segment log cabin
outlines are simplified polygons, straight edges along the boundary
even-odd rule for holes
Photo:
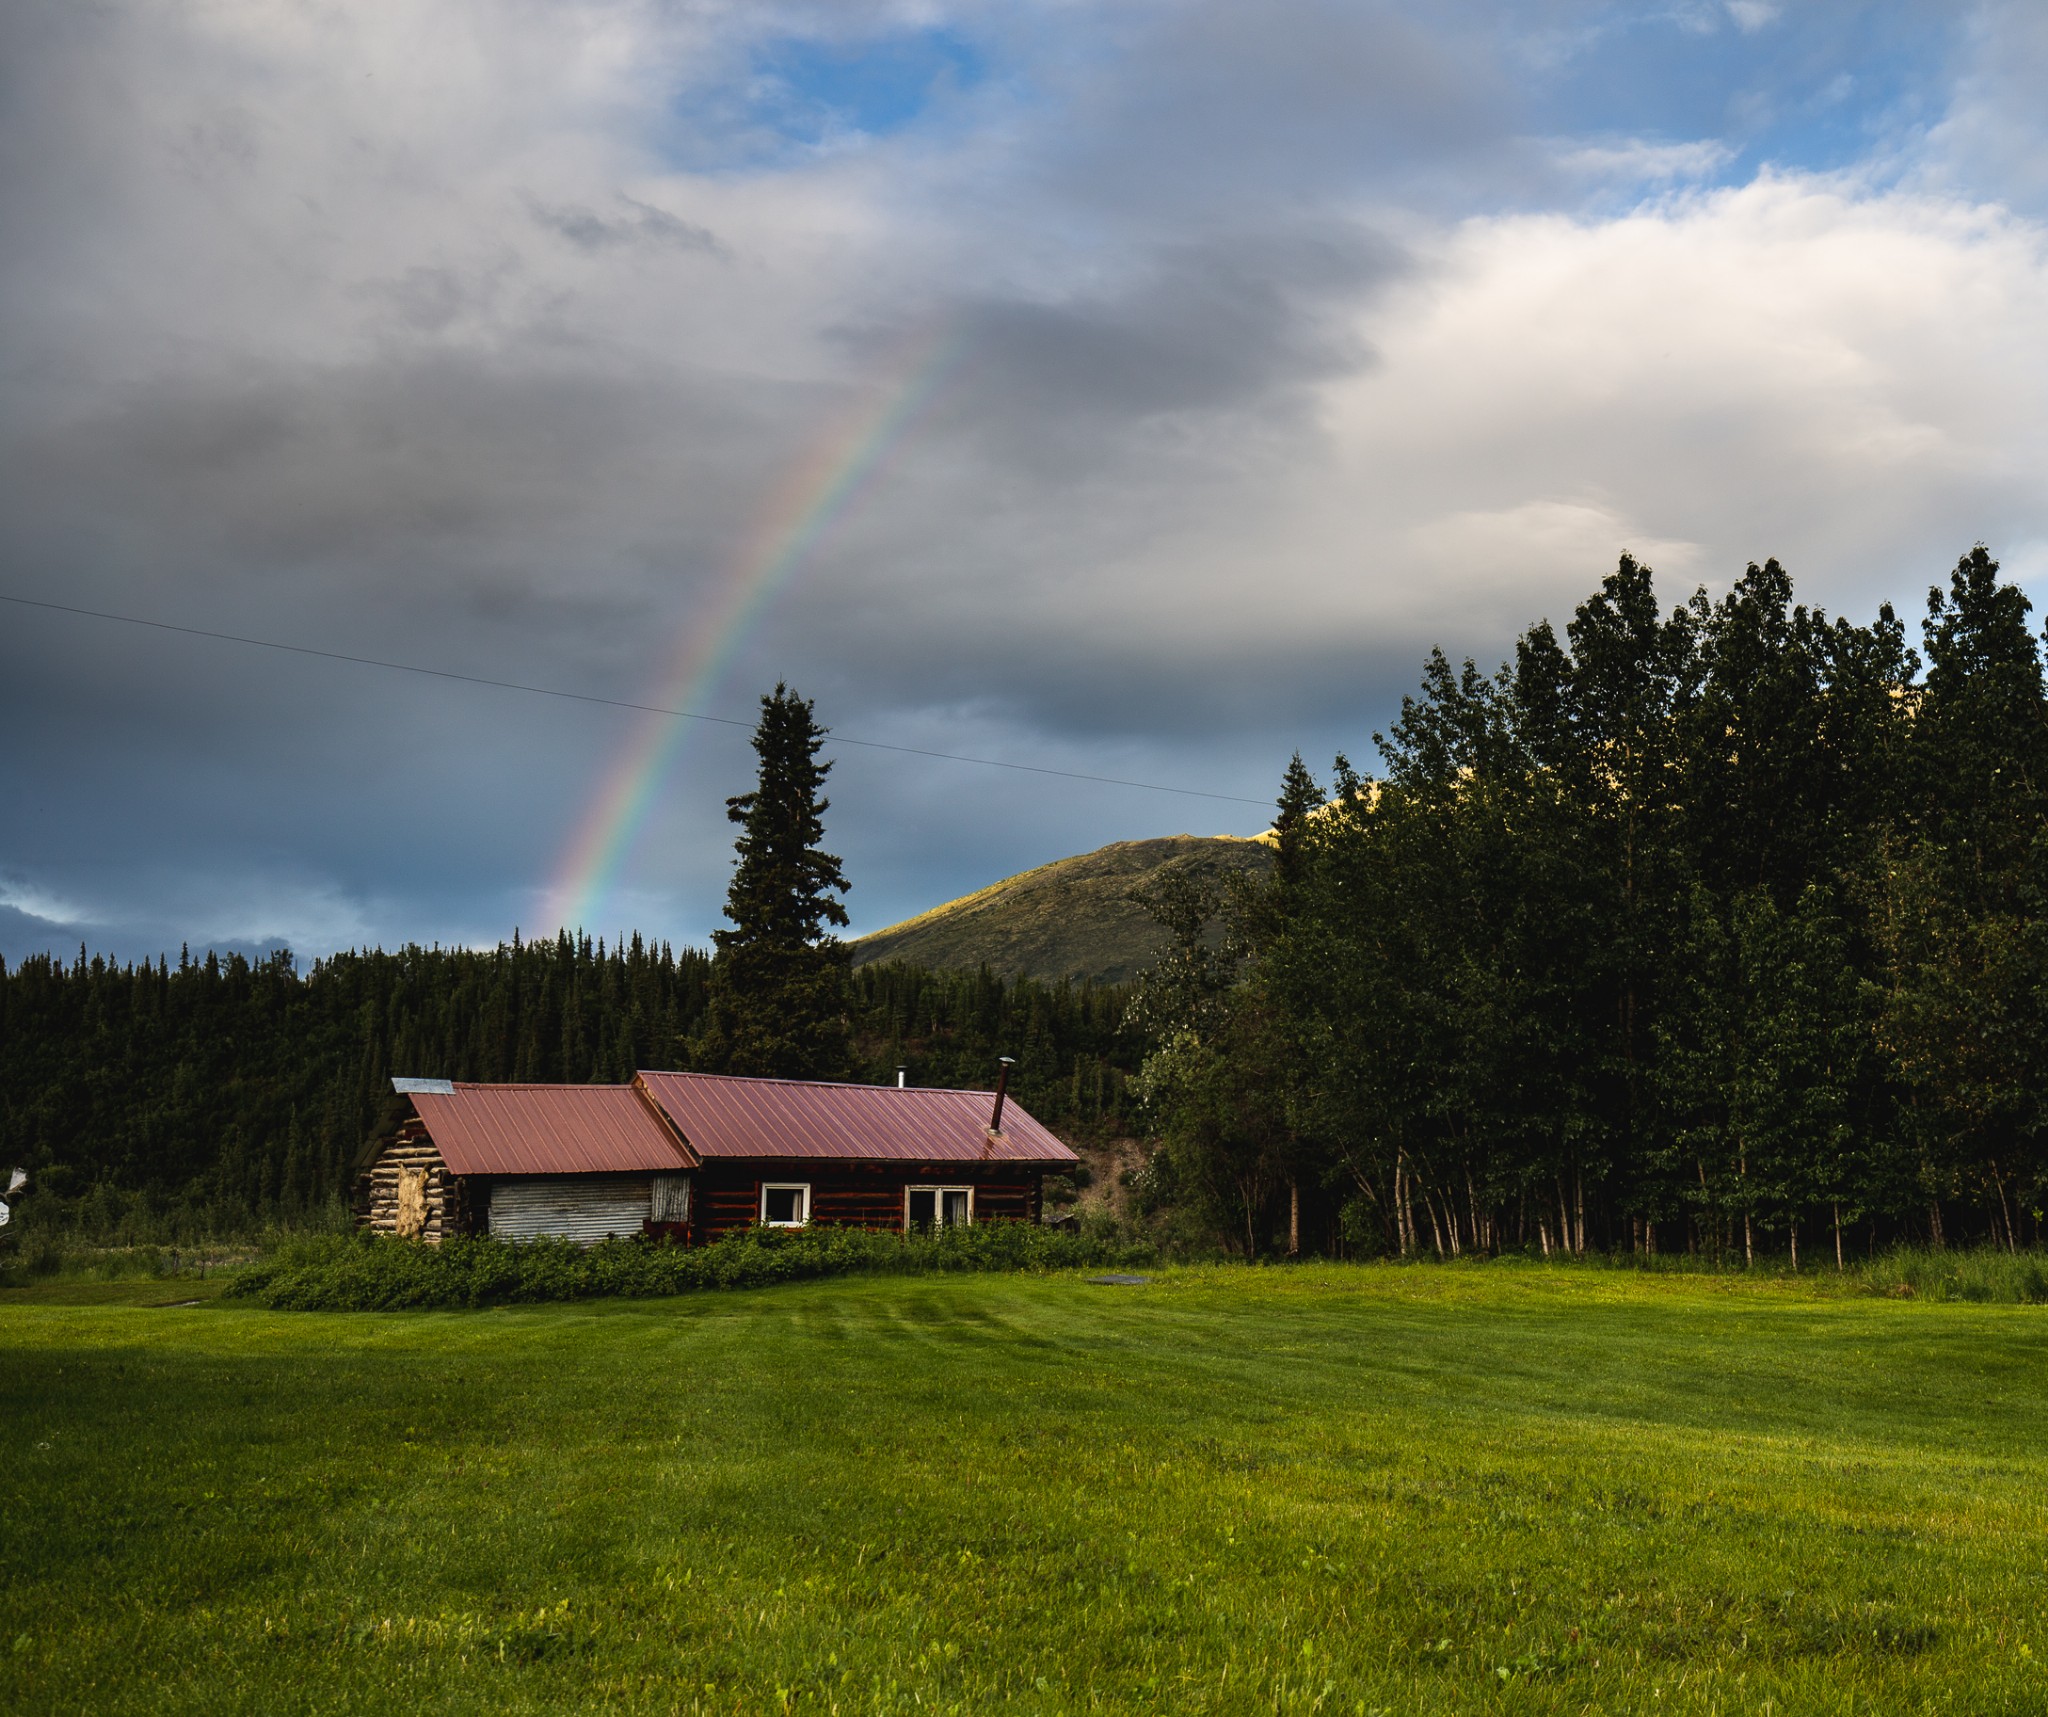
[[[645,1233],[703,1245],[738,1227],[843,1224],[901,1232],[993,1220],[1040,1220],[1043,1176],[1072,1167],[1078,1158],[1005,1092],[876,1086],[644,1071],[627,1086],[488,1084],[402,1077],[392,1082],[407,1111],[393,1133],[376,1144],[358,1187],[358,1219],[373,1230],[435,1243],[448,1235],[559,1236],[585,1243]]]

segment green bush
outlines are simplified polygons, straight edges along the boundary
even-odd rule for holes
[[[566,1240],[509,1241],[487,1238],[454,1238],[435,1246],[370,1234],[312,1236],[283,1242],[275,1253],[239,1273],[226,1292],[278,1309],[317,1310],[449,1309],[611,1296],[656,1297],[710,1288],[750,1287],[834,1275],[1034,1270],[1151,1263],[1154,1250],[1096,1234],[1055,1231],[1031,1224],[997,1222],[907,1236],[848,1227],[816,1227],[795,1231],[755,1228],[734,1231],[708,1247],[692,1248],[636,1238],[611,1240],[586,1248]]]

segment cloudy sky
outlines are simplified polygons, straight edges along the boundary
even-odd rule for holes
[[[1626,549],[1652,562],[1672,600],[1773,553],[1831,610],[1908,605],[1976,539],[2048,596],[2048,12],[2036,4],[1138,0],[781,4],[618,0],[14,0],[0,18],[0,595],[746,721],[760,692],[784,676],[846,737],[1190,789],[1198,798],[852,746],[838,748],[830,825],[863,930],[1048,858],[1150,833],[1255,831],[1290,751],[1361,758],[1431,643],[1491,662],[1533,618],[1563,614]],[[0,603],[0,951],[487,941],[559,920],[699,942],[716,923],[731,851],[721,801],[750,781],[745,728],[695,722],[669,739],[631,711]]]

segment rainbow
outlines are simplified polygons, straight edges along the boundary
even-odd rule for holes
[[[744,641],[805,556],[848,512],[951,366],[960,342],[936,328],[907,343],[886,379],[814,442],[773,491],[729,567],[679,637],[667,670],[645,701],[666,711],[698,711],[708,704]],[[640,718],[607,771],[563,853],[547,896],[547,922],[575,931],[596,917],[693,725],[676,715],[651,713]]]

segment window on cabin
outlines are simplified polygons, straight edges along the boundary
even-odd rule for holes
[[[769,1227],[802,1227],[809,1221],[811,1188],[808,1184],[792,1183],[764,1183],[761,1192],[760,1221]]]
[[[972,1189],[968,1187],[913,1187],[906,1190],[906,1227],[913,1231],[925,1231],[937,1227],[966,1226],[972,1221]]]

